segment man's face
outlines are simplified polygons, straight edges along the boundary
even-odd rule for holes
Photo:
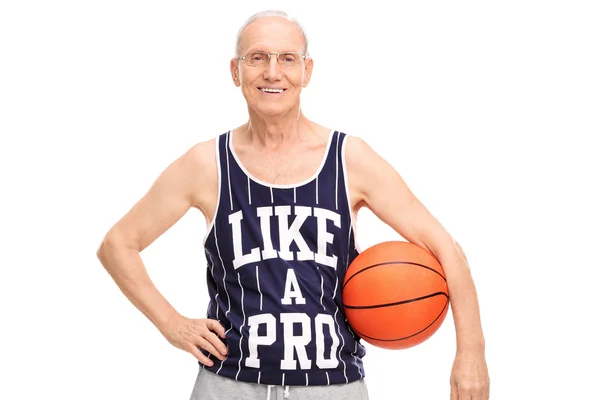
[[[267,64],[259,66],[247,66],[244,61],[232,59],[231,64],[231,70],[233,79],[236,86],[241,86],[243,94],[250,108],[257,112],[266,116],[272,116],[283,115],[291,110],[296,109],[300,101],[300,95],[302,88],[308,85],[312,69],[312,60],[308,59],[303,61],[296,65],[283,66],[278,63],[276,55],[271,55],[271,59]],[[284,18],[278,17],[264,17],[252,23],[246,27],[240,39],[240,57],[245,56],[253,52],[293,52],[304,54],[305,42],[298,26]]]

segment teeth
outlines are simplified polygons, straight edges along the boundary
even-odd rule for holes
[[[283,91],[283,89],[279,89],[265,88],[260,89],[264,92],[277,93],[282,93]]]

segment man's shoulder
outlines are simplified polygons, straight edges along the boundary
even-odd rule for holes
[[[346,158],[352,159],[359,158],[373,151],[369,145],[364,139],[359,136],[347,133],[344,133],[345,137],[345,148]]]
[[[364,139],[359,136],[349,135],[346,139],[344,154],[346,165],[350,173],[358,171],[361,176],[366,172],[366,177],[370,173],[379,169],[386,160]]]
[[[202,158],[211,153],[215,153],[215,142],[217,139],[217,137],[212,137],[212,138],[198,142],[191,146],[187,151],[185,155],[187,155],[193,158],[201,157]]]
[[[218,140],[223,134],[217,134],[210,138],[197,142],[187,149],[181,157],[186,165],[187,165],[195,170],[201,169],[202,170],[211,169],[215,163],[216,149],[216,144]]]
[[[222,132],[213,134],[209,138],[196,143],[187,150],[186,155],[190,155],[193,157],[205,157],[208,155],[214,155],[216,150],[217,143],[228,135],[232,131],[230,130]]]

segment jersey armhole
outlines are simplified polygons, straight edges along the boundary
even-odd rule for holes
[[[346,162],[346,145],[350,137],[349,133],[345,135],[342,145],[341,153],[342,163],[342,167],[344,183],[345,193],[351,220],[351,228],[353,232],[354,240],[354,247],[360,254],[361,250],[357,240],[357,223],[353,208],[352,209],[351,199],[348,181],[349,180],[347,171]]]
[[[204,237],[203,244],[205,245],[207,240],[213,229],[217,217],[218,211],[220,207],[221,193],[221,176],[220,153],[220,136],[215,137],[215,158],[217,169],[217,179],[218,183],[217,194],[217,198],[216,205],[214,210],[212,219],[207,225],[206,232]]]

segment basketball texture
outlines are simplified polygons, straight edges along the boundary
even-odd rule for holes
[[[430,253],[416,244],[402,241],[391,241],[377,244],[363,251],[356,257],[347,270],[342,289],[342,300],[347,320],[355,333],[367,342],[375,346],[388,349],[404,349],[418,345],[432,336],[439,329],[447,314],[449,303],[449,294],[444,270],[438,260]]]

